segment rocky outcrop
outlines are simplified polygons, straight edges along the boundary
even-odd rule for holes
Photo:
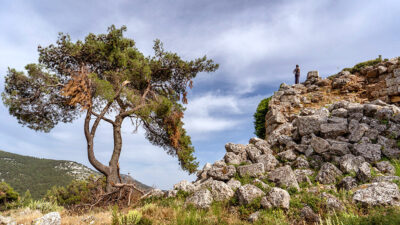
[[[266,139],[251,138],[248,144],[239,144],[229,143],[225,145],[226,152],[223,159],[212,164],[207,164],[197,174],[197,180],[191,185],[187,182],[180,182],[174,189],[191,193],[187,200],[199,208],[206,208],[214,201],[225,201],[233,198],[238,205],[251,204],[258,200],[262,209],[279,208],[288,210],[291,196],[309,193],[323,199],[324,210],[337,212],[347,208],[335,195],[329,194],[340,190],[351,190],[353,202],[369,205],[399,205],[399,190],[395,182],[400,182],[400,177],[393,176],[396,171],[391,162],[383,159],[400,159],[400,151],[397,141],[400,137],[400,100],[400,90],[394,90],[395,85],[400,85],[400,64],[396,58],[357,70],[343,71],[327,79],[322,79],[316,70],[307,73],[307,80],[301,84],[291,85],[282,84],[271,98],[266,116]],[[301,213],[307,222],[316,222],[320,217],[304,203]],[[250,215],[249,220],[254,222],[260,216],[258,211]]]
[[[32,225],[61,225],[61,217],[59,213],[57,212],[52,212],[45,215],[44,216],[34,220],[32,223]]]

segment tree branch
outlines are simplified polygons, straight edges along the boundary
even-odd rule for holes
[[[105,175],[107,176],[109,173],[109,168],[97,160],[94,154],[93,147],[93,140],[94,138],[89,130],[90,123],[91,117],[91,112],[92,108],[90,107],[87,111],[86,118],[85,116],[84,131],[87,142],[87,149],[89,162],[99,171]]]
[[[142,96],[141,95],[141,100],[139,105],[135,106],[133,109],[123,112],[118,116],[122,116],[120,117],[124,118],[130,115],[136,111],[137,110],[143,107],[145,104],[146,97],[148,93],[149,93],[151,88],[151,84],[149,80],[148,85],[145,90]]]
[[[113,120],[110,119],[103,116],[101,119],[102,119],[107,122],[108,122],[113,125],[115,124]],[[92,111],[91,114],[97,117],[99,117],[101,116],[97,113]]]

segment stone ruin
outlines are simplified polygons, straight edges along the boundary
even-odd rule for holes
[[[373,66],[366,66],[354,75],[346,70],[326,79],[320,78],[317,71],[309,72],[305,83],[293,85],[282,84],[269,101],[269,110],[266,116],[266,139],[251,138],[247,145],[230,143],[225,144],[226,153],[223,159],[212,164],[208,163],[197,174],[197,180],[193,182],[182,181],[175,185],[172,191],[153,190],[152,196],[165,197],[175,197],[179,190],[190,194],[185,203],[204,209],[209,208],[213,201],[225,201],[234,198],[240,206],[249,204],[256,199],[261,199],[260,203],[263,208],[280,208],[286,210],[290,209],[290,190],[301,190],[318,195],[325,200],[328,209],[337,211],[345,210],[345,205],[337,198],[326,191],[352,190],[352,202],[370,206],[383,205],[400,205],[399,177],[395,175],[395,168],[389,161],[400,157],[400,109],[397,105],[400,100],[400,64],[398,59],[392,59]],[[310,207],[304,206],[301,213],[312,220],[317,217]],[[243,178],[248,178],[246,183],[239,182]],[[253,220],[258,215],[254,214],[248,219]]]

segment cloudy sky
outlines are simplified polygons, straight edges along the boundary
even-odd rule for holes
[[[367,0],[305,0],[301,1],[245,0],[157,0],[106,0],[102,1],[88,0],[35,0],[0,0],[0,91],[4,90],[4,78],[8,67],[22,70],[26,64],[38,61],[37,45],[45,46],[55,42],[59,31],[70,34],[73,40],[83,39],[88,33],[105,33],[111,24],[127,26],[126,36],[135,40],[138,48],[146,55],[152,55],[153,40],[157,38],[162,40],[166,49],[178,53],[187,60],[206,55],[220,64],[220,70],[211,74],[199,74],[190,95],[184,120],[186,129],[191,136],[200,165],[220,159],[224,156],[224,144],[228,142],[246,143],[253,134],[252,116],[260,100],[271,95],[281,83],[292,83],[294,79],[291,72],[296,64],[301,65],[303,80],[307,71],[318,70],[323,77],[331,75],[343,68],[381,55],[386,58],[400,56],[400,2],[396,0],[371,1]],[[4,105],[0,104],[0,149],[20,154],[46,158],[72,160],[88,165],[83,132],[83,120],[79,119],[71,124],[61,124],[49,133],[35,132],[19,125],[14,117],[10,117]],[[194,176],[190,176],[180,170],[176,159],[166,155],[164,151],[147,143],[142,132],[134,133],[127,122],[123,128],[124,143],[120,170],[147,184],[166,189],[182,179],[194,180]],[[107,163],[111,154],[112,144],[112,133],[107,125],[103,125],[96,136],[95,152],[100,161]]]

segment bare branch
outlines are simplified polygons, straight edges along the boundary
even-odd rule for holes
[[[113,125],[115,124],[113,120],[110,119],[103,116],[101,119],[102,119],[107,122],[108,122]],[[91,114],[97,117],[98,118],[101,116],[97,113],[92,111]]]

